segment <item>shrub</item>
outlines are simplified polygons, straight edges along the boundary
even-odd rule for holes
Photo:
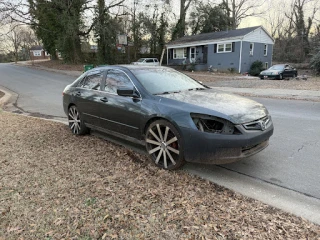
[[[236,69],[234,68],[228,68],[228,71],[233,74],[234,72],[235,74]]]
[[[318,74],[320,74],[320,51],[319,49],[318,53],[313,56],[310,62],[310,66],[312,70],[313,68],[313,72],[314,71]]]
[[[249,73],[252,76],[257,76],[261,73],[260,72],[264,70],[263,64],[262,62],[257,60],[258,61],[253,62],[250,68]]]

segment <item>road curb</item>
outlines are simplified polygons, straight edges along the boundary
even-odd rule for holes
[[[8,89],[1,86],[0,87],[0,91],[4,93],[4,97],[3,95],[0,99],[0,107],[3,108],[7,108],[9,106],[13,106],[13,105],[16,101],[18,96],[17,94],[13,92]]]
[[[72,71],[62,70],[50,68],[45,67],[41,66],[35,64],[35,65],[26,64],[22,64],[18,62],[19,63],[12,63],[15,65],[26,67],[27,67],[40,70],[51,72],[62,74],[75,77],[79,77],[82,73],[81,71]]]
[[[257,200],[286,212],[302,218],[314,223],[320,225],[320,200],[312,197],[307,196],[301,193],[268,183],[264,181],[251,178],[251,177],[231,171],[223,167],[215,165],[208,166],[194,163],[189,163],[183,168],[191,174],[195,175],[214,183],[253,199]]]

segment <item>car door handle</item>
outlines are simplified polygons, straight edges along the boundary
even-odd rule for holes
[[[105,97],[101,98],[100,97],[100,101],[104,102],[108,102],[108,99]]]

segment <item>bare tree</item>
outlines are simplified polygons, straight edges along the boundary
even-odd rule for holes
[[[22,28],[18,26],[13,26],[10,32],[6,34],[8,35],[6,37],[8,48],[8,49],[12,49],[14,54],[15,62],[17,62],[19,57],[18,54],[21,47],[22,46],[23,38]]]
[[[265,11],[259,9],[265,4],[266,0],[255,1],[257,0],[223,0],[222,2],[225,7],[227,11],[228,16],[230,17],[231,23],[232,28],[235,29],[239,26],[240,22],[247,17],[258,16],[265,12]]]
[[[177,38],[183,37],[185,35],[186,25],[186,15],[191,3],[194,0],[180,0],[180,12],[179,19],[174,29],[172,34],[172,38],[173,40]]]

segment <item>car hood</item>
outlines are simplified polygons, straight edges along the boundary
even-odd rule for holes
[[[198,109],[199,111],[194,113],[213,114],[210,112],[217,112],[223,115],[227,116],[228,120],[232,121],[235,124],[240,124],[250,122],[261,118],[267,115],[268,113],[267,109],[261,104],[255,101],[242,97],[236,95],[223,92],[212,89],[207,90],[189,91],[183,91],[178,93],[174,93],[161,95],[161,97],[170,99],[178,101],[187,104],[191,104],[198,107],[203,109]],[[189,107],[182,105],[183,109]],[[196,109],[190,109],[190,111],[194,111]]]

